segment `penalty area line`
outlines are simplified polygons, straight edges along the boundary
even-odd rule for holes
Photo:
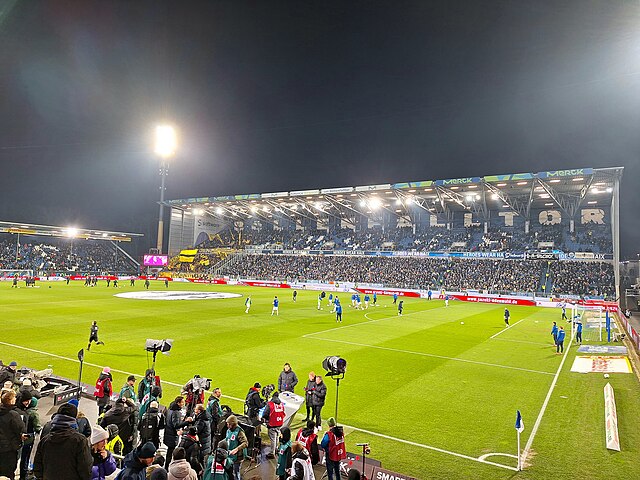
[[[442,359],[467,363],[485,366],[516,370],[532,373],[547,375],[554,375],[553,373],[523,368],[491,363],[458,358],[426,353],[380,346],[347,341],[320,337],[314,337],[318,340],[340,343],[356,346],[372,348],[395,352],[422,356]]]

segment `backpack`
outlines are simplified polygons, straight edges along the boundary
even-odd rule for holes
[[[145,441],[152,440],[157,432],[158,413],[146,413],[143,417],[140,432],[140,437]]]
[[[107,376],[103,378],[99,378],[96,382],[95,387],[94,396],[99,398],[103,398],[105,394],[105,385],[108,380],[109,380]]]

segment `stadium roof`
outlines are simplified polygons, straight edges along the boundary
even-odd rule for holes
[[[131,242],[133,237],[142,237],[144,234],[121,232],[87,229],[72,227],[66,227],[19,223],[0,221],[0,233],[4,233],[39,236],[45,236],[63,238],[72,238],[96,240],[106,240],[122,242]]]
[[[472,212],[485,216],[489,210],[512,211],[528,219],[531,210],[556,208],[564,211],[573,219],[581,206],[610,206],[624,167],[582,168],[531,173],[507,174],[439,180],[432,180],[362,186],[312,189],[296,191],[194,198],[165,201],[165,205],[196,215],[209,215],[230,220],[239,220],[254,216],[269,221],[275,215],[296,218],[305,217],[317,219],[324,215],[336,216],[342,219],[352,217],[355,213],[374,218],[385,212],[410,219],[416,211],[450,214],[457,211]]]

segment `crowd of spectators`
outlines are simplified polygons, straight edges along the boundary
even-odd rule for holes
[[[602,262],[550,262],[538,260],[486,260],[464,259],[438,259],[414,257],[333,256],[311,255],[270,255],[253,254],[243,256],[239,261],[230,263],[218,273],[225,276],[278,281],[294,281],[347,282],[380,284],[386,287],[407,288],[444,288],[448,290],[480,290],[505,293],[528,293],[535,292],[546,293],[545,275],[551,267],[553,293],[580,295],[612,295],[614,291],[614,279],[612,265]]]
[[[94,273],[110,272],[115,273],[132,273],[137,271],[137,267],[130,259],[120,252],[116,253],[115,247],[107,242],[98,241],[80,240],[73,242],[68,241],[28,242],[18,244],[13,236],[0,240],[0,269],[9,270],[32,270],[36,273],[60,272],[65,273],[73,272]]]
[[[445,251],[502,251],[523,252],[533,250],[555,249],[570,252],[612,253],[613,249],[610,226],[590,224],[586,226],[578,226],[572,234],[566,225],[541,225],[533,228],[527,233],[520,227],[511,227],[491,228],[485,233],[481,226],[460,227],[449,229],[442,227],[429,227],[415,231],[411,226],[384,230],[379,226],[356,231],[348,228],[338,228],[330,230],[309,230],[245,229],[241,233],[225,230],[213,239],[201,244],[201,248],[228,246],[243,248],[247,246],[301,250],[348,250]]]

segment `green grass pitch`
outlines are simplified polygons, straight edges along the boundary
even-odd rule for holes
[[[379,307],[357,312],[349,307],[350,294],[340,294],[344,308],[343,323],[337,325],[325,302],[322,312],[316,309],[317,292],[300,290],[295,304],[290,290],[279,289],[211,286],[171,283],[169,291],[184,290],[235,292],[243,297],[211,300],[157,301],[116,298],[113,294],[143,289],[142,281],[131,287],[124,281],[118,291],[102,282],[94,289],[78,283],[40,283],[38,288],[11,289],[9,282],[0,283],[0,359],[36,368],[52,365],[56,374],[76,378],[78,365],[72,361],[86,344],[91,320],[98,320],[103,346],[95,346],[86,354],[83,381],[93,384],[101,366],[111,366],[116,389],[123,385],[127,372],[142,374],[149,364],[144,344],[146,338],[174,338],[174,346],[170,356],[158,355],[157,370],[164,381],[182,385],[196,373],[213,379],[213,384],[222,388],[225,400],[237,413],[242,411],[241,399],[254,382],[275,383],[284,362],[290,362],[300,381],[299,394],[310,370],[322,373],[321,363],[326,355],[341,355],[349,364],[339,392],[339,423],[346,425],[348,450],[356,452],[355,442],[371,442],[372,457],[381,460],[385,467],[420,478],[534,479],[559,478],[603,479],[640,477],[640,389],[636,375],[612,375],[609,380],[615,389],[622,452],[605,450],[603,387],[607,381],[599,374],[582,375],[569,372],[577,347],[571,347],[531,447],[530,464],[519,473],[475,460],[488,453],[516,454],[515,412],[520,408],[525,424],[521,447],[526,445],[563,357],[555,354],[550,333],[551,321],[560,319],[560,311],[530,307],[511,307],[511,328],[505,331],[501,306],[452,302],[447,309],[441,300],[404,299],[404,315],[399,317],[390,297],[378,297]],[[334,414],[336,383],[327,377],[328,394],[323,413],[325,419]],[[515,457],[489,456],[486,460],[515,467]],[[280,297],[280,316],[270,316],[273,295]],[[179,392],[177,386],[165,385],[164,403]],[[250,294],[254,303],[249,314],[244,313],[244,296]],[[152,281],[151,290],[165,290],[162,283]]]

